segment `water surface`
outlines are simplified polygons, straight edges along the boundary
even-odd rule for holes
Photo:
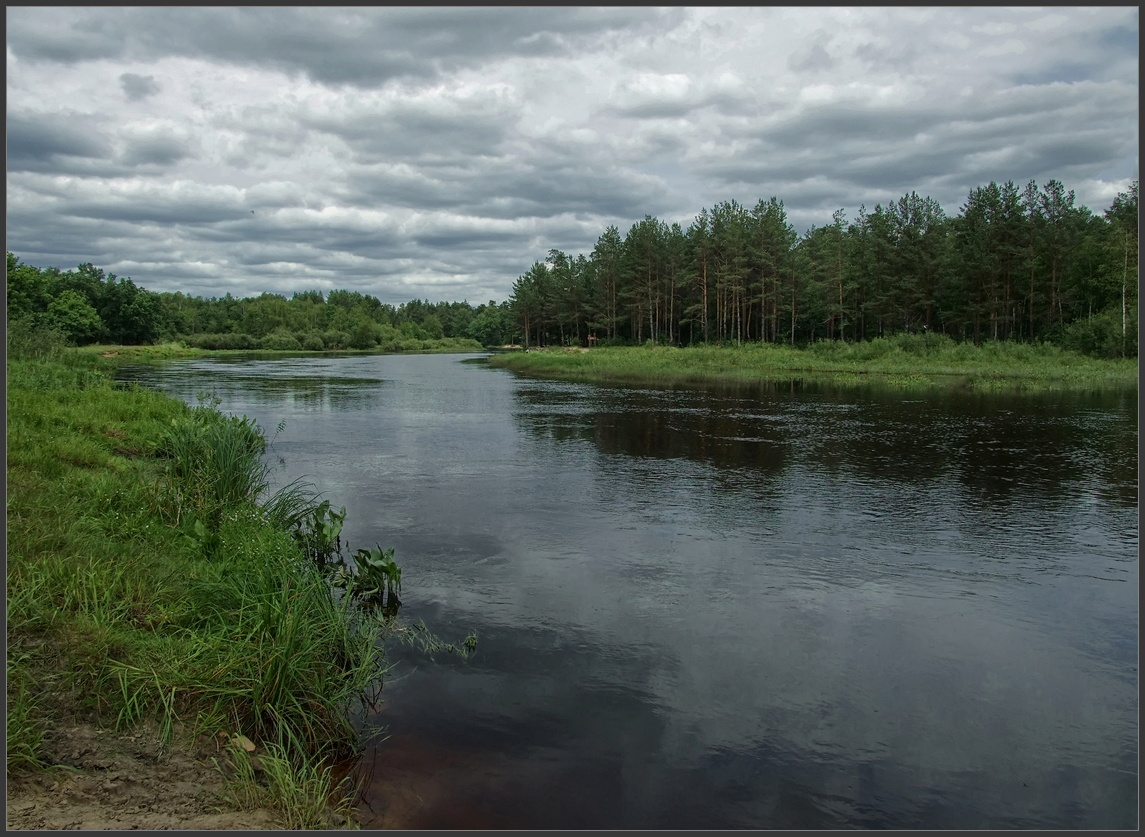
[[[396,667],[377,718],[390,735],[366,753],[365,828],[1136,828],[1138,795],[1138,526],[1136,393],[1010,395],[803,385],[692,388],[609,387],[531,380],[478,363],[479,356],[389,356],[185,361],[122,372],[193,403],[199,390],[215,392],[224,411],[253,416],[273,436],[283,480],[306,474],[346,516],[350,547],[394,546],[403,571],[403,621],[424,620],[446,640],[477,632],[477,652],[467,660],[390,645]]]

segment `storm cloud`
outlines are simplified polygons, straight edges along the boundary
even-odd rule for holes
[[[29,264],[67,268],[89,261],[153,290],[209,296],[347,288],[391,302],[506,299],[515,279],[552,248],[587,254],[609,224],[624,231],[647,215],[687,226],[700,210],[722,201],[780,198],[798,231],[917,190],[955,215],[971,190],[992,181],[1060,180],[1097,213],[1138,177],[1138,10],[1132,7],[952,8],[266,7],[8,7],[7,248]]]

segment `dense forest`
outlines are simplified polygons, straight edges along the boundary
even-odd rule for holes
[[[168,339],[208,349],[408,349],[428,340],[473,340],[485,346],[655,342],[673,344],[766,342],[804,345],[821,339],[859,341],[900,333],[941,332],[959,341],[1048,341],[1101,357],[1137,356],[1138,183],[1119,195],[1101,217],[1075,204],[1075,194],[1053,179],[1043,186],[992,183],[973,190],[956,218],[947,217],[936,200],[911,194],[847,221],[844,209],[834,213],[832,223],[798,235],[787,219],[782,201],[774,197],[750,209],[730,200],[702,210],[687,229],[647,216],[623,236],[615,225],[603,231],[590,254],[572,256],[555,249],[516,280],[510,300],[477,305],[414,300],[396,307],[354,290],[218,298],[152,292],[89,264],[67,271],[29,266],[7,253],[7,320],[37,329],[55,328],[73,343],[145,344]]]
[[[75,344],[104,343],[134,345],[173,340],[204,349],[332,350],[341,349],[417,349],[420,342],[455,338],[478,341],[482,345],[502,345],[512,334],[510,304],[431,303],[416,299],[399,306],[383,304],[376,297],[354,291],[334,290],[325,295],[316,290],[292,294],[291,298],[267,292],[253,298],[206,298],[149,291],[88,263],[68,271],[24,265],[15,254],[7,252],[7,298],[9,323],[19,322],[36,329],[56,329]]]
[[[773,197],[749,209],[731,200],[701,211],[687,229],[649,217],[633,225],[624,237],[614,225],[603,232],[589,256],[552,251],[515,282],[511,302],[525,341],[533,345],[614,342],[689,344],[759,341],[800,345],[823,339],[858,341],[900,333],[942,332],[957,340],[1051,341],[1100,356],[1137,356],[1138,191],[1136,182],[1100,217],[1075,204],[1075,194],[1053,179],[1043,187],[992,183],[971,192],[958,217],[948,218],[935,200],[912,193],[884,207],[862,208],[849,224],[842,209],[834,213],[832,223],[798,235],[786,218],[783,202]]]

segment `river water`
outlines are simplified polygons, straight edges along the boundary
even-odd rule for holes
[[[388,641],[393,668],[376,717],[389,736],[370,745],[362,764],[364,828],[1137,828],[1139,639],[1137,391],[1043,395],[891,390],[814,385],[653,388],[530,380],[486,365],[482,355],[383,355],[345,357],[208,359],[122,369],[121,375],[194,403],[202,390],[218,395],[223,411],[254,417],[272,437],[282,480],[304,475],[348,514],[344,534],[351,548],[392,547],[403,571],[402,622],[423,621],[444,640],[479,637],[468,659]]]

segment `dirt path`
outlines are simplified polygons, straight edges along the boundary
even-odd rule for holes
[[[87,724],[56,729],[47,734],[44,747],[48,761],[62,766],[35,776],[9,779],[7,789],[7,829],[12,830],[109,830],[130,829],[153,830],[264,830],[277,828],[274,813],[268,810],[240,811],[228,810],[221,798],[225,780],[210,758],[219,755],[208,743],[196,751],[176,748],[172,753],[161,754],[152,735],[103,731]]]

